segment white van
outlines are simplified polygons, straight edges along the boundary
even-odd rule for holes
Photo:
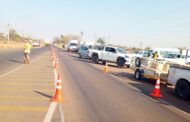
[[[69,51],[73,51],[74,52],[78,51],[78,47],[79,41],[77,40],[70,40],[68,44],[67,49]]]
[[[153,55],[156,51],[158,55],[158,58],[157,59],[168,61],[180,64],[185,64],[185,62],[184,58],[181,57],[180,50],[177,48],[155,48],[155,50],[154,48],[152,53]]]

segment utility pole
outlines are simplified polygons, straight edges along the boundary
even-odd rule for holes
[[[8,25],[8,32],[7,36],[8,42],[9,44],[10,36],[9,38],[10,34],[9,29],[9,23]]]
[[[83,38],[84,34],[82,30],[80,33],[81,39],[80,38],[80,43],[84,43],[83,40],[84,42]]]

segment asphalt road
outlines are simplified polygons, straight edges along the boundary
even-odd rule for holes
[[[0,49],[0,73],[1,75],[6,73],[10,71],[23,64],[23,49],[19,49],[3,48],[5,49]],[[50,48],[46,47],[41,47],[43,48],[32,48],[31,53],[30,55],[31,59],[32,60],[37,57],[45,51],[46,51]]]
[[[169,105],[163,102],[153,99],[150,97],[146,97],[137,89],[131,89],[132,86],[124,84],[117,79],[107,74],[105,74],[100,70],[85,62],[89,61],[79,59],[76,55],[71,53],[65,52],[61,50],[56,50],[60,60],[59,69],[62,73],[63,81],[63,93],[65,100],[63,107],[64,111],[65,121],[72,122],[133,122],[138,121],[143,122],[170,122],[168,121],[175,122],[185,122],[190,120],[188,114],[187,116],[182,112],[178,112]]]
[[[53,71],[50,49],[51,48],[45,47],[42,48],[33,48],[31,55],[31,64],[22,64],[22,58],[23,54],[21,49],[1,49],[0,55],[1,59],[0,71],[4,74],[0,74],[0,122],[42,122],[44,119],[49,107],[51,103],[50,99],[51,99],[55,92],[55,88],[52,81],[54,80]],[[4,72],[7,71],[9,72]]]

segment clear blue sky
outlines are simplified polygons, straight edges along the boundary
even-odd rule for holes
[[[52,38],[61,34],[71,34],[69,33],[79,34],[82,30],[85,34],[85,38],[93,41],[99,37],[103,37],[111,43],[129,46],[135,46],[139,47],[141,42],[143,47],[149,46],[154,47],[179,47],[177,46],[185,47],[183,46],[190,47],[190,0],[29,0],[0,0],[0,32],[6,32],[6,26],[9,22],[11,27],[16,29],[20,33],[29,36],[46,39]]]

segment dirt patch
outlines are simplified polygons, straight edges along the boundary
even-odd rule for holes
[[[9,43],[4,41],[0,41],[0,48],[23,48],[24,44],[24,42],[16,42],[10,41]]]

